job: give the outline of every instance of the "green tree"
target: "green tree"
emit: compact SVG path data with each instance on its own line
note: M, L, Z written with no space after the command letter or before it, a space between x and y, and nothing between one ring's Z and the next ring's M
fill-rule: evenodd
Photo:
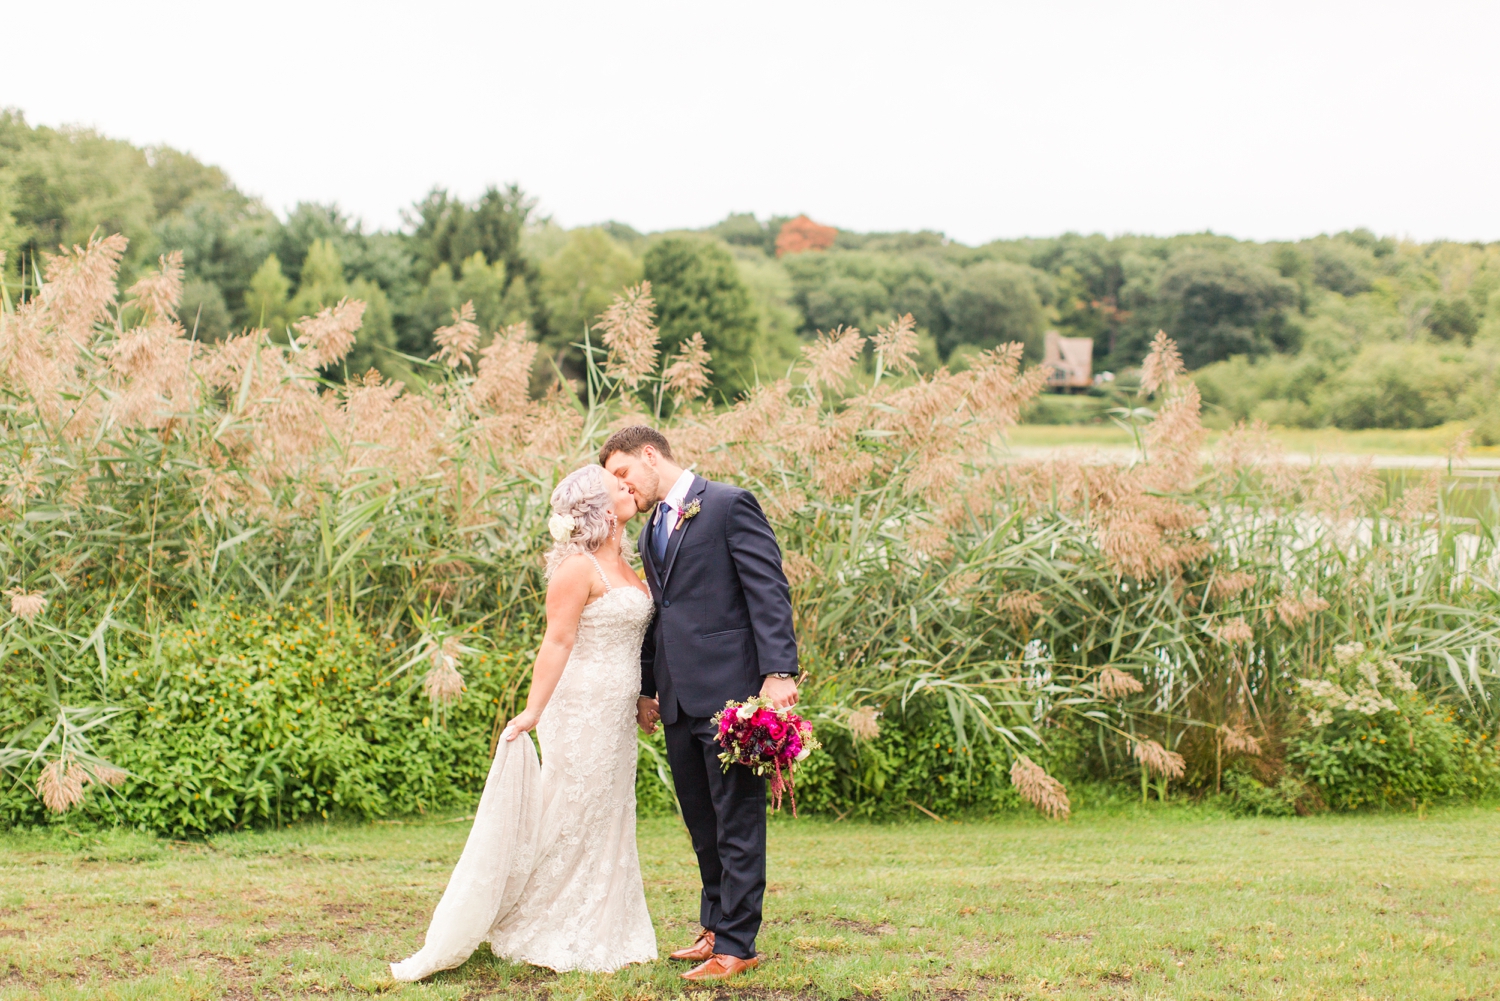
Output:
M702 333L711 356L715 391L730 399L755 384L754 358L760 325L750 294L726 248L704 238L675 236L659 240L648 249L643 260L644 277L651 282L658 309L658 322L664 348L669 351L696 332Z
M964 269L944 299L951 326L936 339L945 357L961 344L987 349L1009 342L1022 342L1031 357L1039 358L1045 317L1031 269L1004 261L985 261Z
M1294 346L1295 332L1286 322L1285 311L1299 300L1297 285L1267 266L1240 254L1206 249L1191 250L1174 257L1157 286L1166 314L1164 328L1179 342L1186 365L1193 369L1237 354L1256 355Z
M514 275L528 271L530 266L520 251L522 234L537 204L516 185L512 184L503 189L491 187L473 204L451 196L446 189L435 188L406 215L413 229L411 240L419 266L427 274L443 263L456 271L465 260L478 251L489 264L501 263L505 266L507 280Z
M355 344L337 370L356 377L374 367L389 378L413 381L414 373L397 352L397 340L392 309L387 295L379 285L365 278L346 280L342 258L331 240L319 239L312 242L300 269L301 281L285 312L294 317L311 315L347 297L365 301L366 310Z
M276 254L270 254L251 277L245 296L244 309L246 323L253 328L283 328L290 318L288 306L292 282L283 273L280 261Z
M581 228L570 232L566 243L559 252L541 263L539 293L548 315L552 335L549 339L553 348L580 340L585 324L590 324L609 304L613 296L627 286L639 281L642 274L642 263L599 228Z
M463 262L456 290L458 302L473 302L476 312L476 320L482 331L488 334L506 325L530 319L532 306L524 275L518 274L508 280L504 262L487 263L482 253L477 251ZM443 323L451 322L445 316Z
M229 333L232 321L230 313L219 287L213 283L199 279L190 279L185 282L178 312L181 322L189 335L200 342L219 341Z
M320 238L311 244L301 265L297 291L290 304L290 311L295 316L312 315L322 308L333 305L349 293L344 274L342 259L331 241Z
M130 239L120 277L122 284L133 281L142 266L151 266L162 249L152 229L159 219L206 192L233 193L226 176L217 168L205 166L188 155L165 147L139 148L88 129L31 127L17 110L0 110L0 238L9 271L56 251L59 245L83 244L95 230L122 233Z

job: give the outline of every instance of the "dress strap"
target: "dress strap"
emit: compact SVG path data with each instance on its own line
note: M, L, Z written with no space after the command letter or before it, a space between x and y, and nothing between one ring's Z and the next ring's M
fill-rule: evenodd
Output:
M602 568L593 553L585 553L593 564L598 572L607 594L611 590L611 586Z

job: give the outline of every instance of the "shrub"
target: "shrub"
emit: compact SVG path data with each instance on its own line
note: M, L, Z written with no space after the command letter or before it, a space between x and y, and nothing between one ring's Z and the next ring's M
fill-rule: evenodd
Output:
M339 617L331 627L307 604L273 610L226 601L162 628L154 643L130 654L111 675L109 696L130 711L116 722L101 750L129 776L117 795L89 795L84 804L91 815L178 836L338 815L366 818L469 805L484 785L495 712L515 699L518 678L530 660L517 649L481 652L465 665L466 692L440 723L416 676L389 677L400 659L392 643L380 640L355 621ZM8 824L40 822L40 805L28 797L11 797L4 805Z
M1335 809L1350 810L1368 806L1419 806L1450 797L1488 794L1500 789L1500 757L1494 744L1485 743L1488 734L1470 735L1451 708L1434 705L1420 692L1397 661L1358 642L1337 647L1335 657L1321 677L1299 679L1306 724L1289 742L1287 760L1318 788L1324 800Z
M1463 365L1436 357L1429 347L1387 344L1368 347L1359 353L1341 376L1324 387L1321 406L1336 426L1349 429L1376 428L1418 428L1435 426L1455 417L1455 404L1469 377Z
M1306 796L1306 786L1293 776L1283 775L1273 784L1264 783L1245 772L1233 771L1224 774L1223 781L1229 795L1230 812L1245 816L1268 816L1283 817L1296 815L1298 803Z
M912 815L918 807L944 817L966 812L991 812L1021 803L1008 778L1011 751L995 742L960 739L951 718L939 699L930 697L916 699L903 710L895 705L881 718L878 737L857 740L847 729L825 725L817 730L824 749L810 757L798 777L797 796L799 810L862 818L887 818Z

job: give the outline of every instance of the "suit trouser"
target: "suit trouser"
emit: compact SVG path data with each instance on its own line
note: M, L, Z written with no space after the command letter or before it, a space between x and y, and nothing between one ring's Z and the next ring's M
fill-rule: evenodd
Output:
M677 721L665 725L667 752L681 809L697 857L703 885L700 907L700 923L715 934L715 952L746 959L756 956L755 941L761 923L765 881L766 823L766 780L742 765L733 765L726 773L718 759L717 729L711 719L687 715L679 706Z

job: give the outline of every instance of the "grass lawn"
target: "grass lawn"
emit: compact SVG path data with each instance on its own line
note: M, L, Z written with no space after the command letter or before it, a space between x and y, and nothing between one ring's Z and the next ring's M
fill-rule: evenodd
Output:
M1320 455L1423 456L1444 456L1464 428L1463 424L1451 424L1427 429L1343 431L1335 428L1321 429L1273 428L1271 434L1287 452ZM1006 434L1012 446L1027 448L1049 448L1083 446L1106 446L1129 447L1134 443L1129 432L1111 423L1065 425L1021 424ZM1470 448L1469 455L1477 459L1500 458L1500 446L1476 446ZM1221 432L1209 433L1210 446Z
M1080 814L1065 826L1024 818L984 822L874 826L807 820L774 822L761 970L717 997L1276 998L1456 999L1500 996L1500 810L1472 805L1427 815L1239 820L1194 809ZM497 996L646 999L681 994L677 965L664 961L611 976L554 974L499 963L484 949L464 966L420 985L394 986L383 963L414 951L468 830L466 822L429 822L362 826L309 826L184 845L132 834L0 836L0 999L342 997L392 991L411 999ZM664 954L695 932L696 879L685 834L674 819L643 821L640 837L649 901Z

